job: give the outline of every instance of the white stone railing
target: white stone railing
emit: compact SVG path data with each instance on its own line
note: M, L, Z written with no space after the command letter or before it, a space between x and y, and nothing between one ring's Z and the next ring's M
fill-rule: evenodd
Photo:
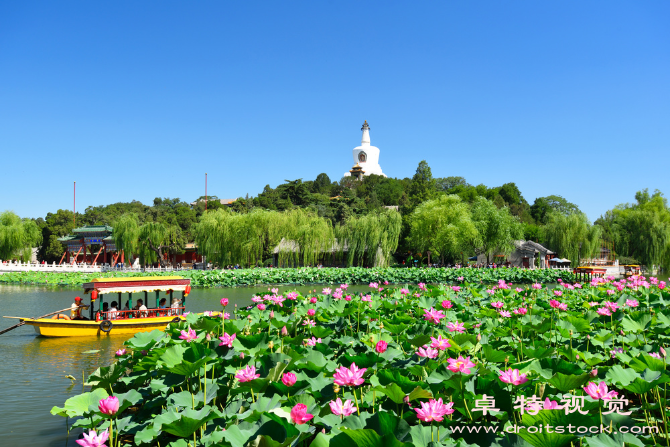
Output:
M49 264L13 262L11 261L0 261L0 272L21 272L30 271L53 272L72 272L89 273L102 272L102 266L98 264L63 264L59 265L55 263Z

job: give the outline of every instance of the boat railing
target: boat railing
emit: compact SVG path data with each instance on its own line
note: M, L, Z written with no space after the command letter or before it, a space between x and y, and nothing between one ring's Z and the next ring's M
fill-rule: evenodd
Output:
M141 310L121 310L102 312L96 312L96 321L109 320L116 320L137 319L150 318L175 316L179 316L183 314L185 310L185 307L172 307L168 308L165 308Z

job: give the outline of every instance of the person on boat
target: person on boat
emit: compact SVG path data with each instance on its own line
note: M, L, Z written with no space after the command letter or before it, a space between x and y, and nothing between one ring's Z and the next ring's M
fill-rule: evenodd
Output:
M116 301L112 301L111 306L109 309L107 316L109 320L117 319L118 317L118 310L117 308L118 304Z
M178 315L179 313L179 309L182 301L177 298L173 298L173 300L171 306L171 310L170 314L173 315Z
M167 313L168 312L163 309L167 309L166 298L162 298L159 302L159 309L158 314L161 316L165 316Z
M142 299L138 299L137 301L137 305L135 306L134 310L138 311L135 315L138 317L143 318L148 316L147 307L143 304L143 300Z
M71 307L71 317L70 315L71 320L89 320L82 316L81 313L82 309L87 309L91 306L81 304L82 300L78 295L74 300L74 302Z

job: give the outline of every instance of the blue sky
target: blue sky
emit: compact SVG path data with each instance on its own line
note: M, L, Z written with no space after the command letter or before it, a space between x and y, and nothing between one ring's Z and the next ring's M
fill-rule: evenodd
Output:
M632 201L637 190L647 188L670 194L667 166L670 133L670 2L538 1L490 2L268 2L244 1L1 2L0 7L0 155L4 166L0 210L10 209L24 217L38 217L60 208L71 209L73 180L77 182L77 209L135 199L150 204L154 197L176 197L190 201L204 194L204 172L209 174L209 193L225 198L259 194L267 183L273 187L287 179L313 179L323 171L336 181L352 166L351 150L359 144L362 120L370 122L372 144L381 148L380 164L387 176L412 177L419 162L425 158L436 177L460 175L473 184L499 185L515 181L530 204L535 198L556 193L579 205L592 220L619 203Z

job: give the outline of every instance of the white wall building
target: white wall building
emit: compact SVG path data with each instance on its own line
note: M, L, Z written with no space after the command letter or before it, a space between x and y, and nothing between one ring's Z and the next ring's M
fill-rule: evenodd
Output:
M370 145L370 139L369 132L370 128L366 120L361 129L363 133L362 136L361 145L353 149L354 166L358 165L362 170L364 175L374 174L386 177L379 164L379 158L380 152L379 148ZM343 176L350 176L351 172L346 172Z

